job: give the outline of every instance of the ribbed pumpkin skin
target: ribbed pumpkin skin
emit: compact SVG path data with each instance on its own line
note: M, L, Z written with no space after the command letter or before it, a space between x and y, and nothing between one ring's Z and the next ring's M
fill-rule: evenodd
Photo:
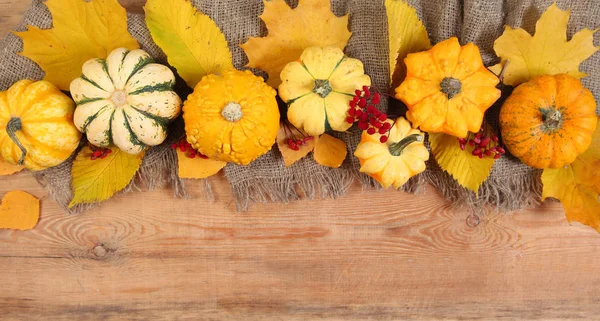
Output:
M278 89L280 97L288 104L287 118L296 127L303 130L310 135L317 136L330 129L337 131L345 131L352 126L346 119L350 101L353 97L356 90L372 84L369 76L364 74L364 66L360 60L347 57L338 47L308 47L302 54L299 60L290 63L283 68L280 77L282 82ZM320 87L318 81L326 85ZM328 88L323 91L323 87Z
M546 75L537 77L517 87L503 105L500 112L500 127L503 140L510 153L519 158L523 163L536 168L558 168L571 163L590 146L593 133L597 127L596 103L591 92L582 86L579 80L569 75L562 74L553 76ZM562 120L558 126L549 127L549 115L553 109L561 115Z
M34 171L41 170L58 165L70 157L74 150L78 147L81 135L73 123L74 102L51 83L44 81L21 80L14 84L6 91L0 93L0 151L4 160L12 164L17 164L22 156L22 151L14 141L8 136L7 127L12 118L20 119L22 129L16 132L16 136L21 144L27 151L23 164L26 168Z
M457 38L453 37L437 44L428 51L410 54L404 60L407 67L407 76L400 86L395 89L396 97L404 102L408 109L406 116L413 126L427 132L434 133L442 132L457 137L466 137L469 132L477 133L481 126L485 111L500 97L501 91L495 87L499 82L498 78L484 66L478 47L471 42L461 47ZM458 90L450 84L460 84Z
M264 80L248 71L228 70L219 75L207 75L199 82L193 92L184 103L183 115L188 142L201 153L213 159L247 165L252 161L270 150L275 141L279 126L279 109L275 98L276 93L273 88L265 84ZM233 121L225 118L227 113L226 107L231 105L234 110L241 108L241 114L235 115L240 118Z
M70 86L71 93L77 105L74 116L74 123L80 131L86 133L88 141L95 146L106 147L113 145L130 154L138 154L150 146L160 145L166 138L168 123L179 115L181 110L181 100L173 90L175 79L173 72L166 66L154 63L151 57L144 51L139 49L130 51L121 47L112 51L106 59L93 59L86 62L82 68L82 77L75 79Z
M394 123L391 119L386 121L393 125L389 133L389 138L386 143L380 143L380 134L370 135L365 131L363 131L360 142L354 154L359 160L361 166L360 171L370 176L380 183L385 188L392 186L397 189L406 183L408 179L422 172L427 168L425 162L429 157L429 153L427 149L424 145L424 133L417 129L413 129L408 121L400 116ZM390 151L390 146L399 142L411 135L422 135L423 141L419 142L414 142L410 144L397 156L392 155Z

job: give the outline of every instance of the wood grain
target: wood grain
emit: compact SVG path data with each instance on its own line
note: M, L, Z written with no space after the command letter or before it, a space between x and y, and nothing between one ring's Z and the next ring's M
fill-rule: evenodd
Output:
M349 196L335 200L310 200L281 204L255 204L248 213L237 213L226 181L220 176L211 179L217 200L211 203L197 196L190 199L174 199L168 189L117 196L83 215L66 216L28 172L0 178L0 196L12 189L23 189L42 199L42 219L32 232L0 231L0 320L491 320L596 320L600 298L600 236L591 228L568 224L559 203L547 202L539 208L506 214L487 213L474 228L467 224L468 212L453 209L431 186L425 193L416 196L392 191L376 192L353 187ZM0 0L1 15L0 34L4 34L18 20L27 4L16 0ZM187 185L199 196L202 185L190 180ZM139 10L139 2L126 6Z

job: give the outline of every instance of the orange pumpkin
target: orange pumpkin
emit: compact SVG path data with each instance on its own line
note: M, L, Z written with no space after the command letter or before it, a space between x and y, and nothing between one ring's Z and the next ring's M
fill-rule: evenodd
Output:
M595 113L596 103L591 92L584 87L579 80L572 76L563 74L553 76L545 75L536 77L530 81L517 87L504 103L500 112L500 127L503 140L510 153L519 158L523 163L536 168L557 168L570 164L589 147L598 121Z
M484 67L478 47L471 43L461 47L457 38L451 38L437 44L430 50L408 55L405 61L407 69L407 75L404 81L396 90L396 97L404 102L409 110L406 115L407 119L412 123L413 127L432 133L442 132L456 137L466 137L469 131L474 133L479 131L483 118L484 112L499 98L501 93L496 87L499 81L495 75Z

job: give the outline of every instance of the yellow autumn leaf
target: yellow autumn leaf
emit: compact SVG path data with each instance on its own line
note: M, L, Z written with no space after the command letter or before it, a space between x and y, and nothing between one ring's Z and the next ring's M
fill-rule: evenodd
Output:
M390 78L393 88L399 86L406 76L406 67L404 60L408 54L428 50L431 46L426 28L419 19L416 10L404 0L385 0L385 4L388 23Z
M18 172L24 169L24 166L20 166L11 164L3 160L2 156L0 156L0 176L4 176L13 174Z
M574 34L570 41L567 41L567 26L571 10L562 11L554 3L544 12L536 24L535 34L533 37L523 29L516 29L506 26L504 33L494 42L494 50L501 59L501 63L490 68L494 72L499 75L503 65L508 61L504 76L504 84L515 86L528 81L539 75L554 75L564 73L579 78L585 77L587 75L579 71L579 65L597 51L600 47L595 47L593 35L595 31L584 29Z
M4 195L0 205L0 229L28 230L34 228L39 220L40 210L39 200L33 196L23 191L10 191Z
M154 41L164 52L167 56L169 64L176 68L178 73L192 89L206 74L218 74L223 70L233 68L232 57L225 37L213 20L208 16L198 11L189 0L148 0L144 7L146 22Z
M310 153L314 149L315 145L315 139L308 139L305 143L298 145L298 150L292 149L288 144L288 139L302 140L310 135L304 133L297 129L291 129L288 125L282 124L277 135L277 139L276 140L279 150L282 155L286 167L290 166Z
M281 82L280 75L283 68L290 62L298 60L304 50L309 47L318 46L322 47L335 46L344 49L351 35L348 29L348 15L338 18L330 10L330 0L300 0L296 8L292 9L282 0L264 0L264 12L260 17L264 22L268 30L268 36L259 38L250 37L247 42L241 45L249 59L248 67L258 68L267 72L269 76L267 82L272 87L277 88Z
M192 158L186 156L186 153L181 151L177 148L178 166L178 175L180 178L195 179L206 178L214 175L218 173L227 163L222 161L215 160L198 157Z
M93 58L105 58L113 49L125 47L131 50L139 47L137 42L128 32L126 10L120 6L117 0L47 0L46 4L52 16L53 29L43 30L33 26L28 26L28 30L24 32L13 32L23 40L24 49L22 55L36 62L45 73L44 79L54 84L62 90L68 91L70 82L81 75L81 68L86 61Z
M327 134L324 134L319 137L315 139L315 144L313 157L316 162L321 165L329 167L336 168L340 167L345 159L347 154L347 150L345 142L339 139L334 137Z
M493 166L495 159L489 157L485 157L481 159L472 155L474 147L467 144L464 151L460 149L460 144L457 137L441 133L429 133L429 140L432 154L441 168L448 173L462 186L472 191L477 194L480 186L489 176Z
M71 207L77 204L99 202L107 199L127 186L133 178L141 164L144 153L136 155L128 154L115 147L110 148L111 152L104 158L99 158L92 160L93 150L88 146L84 146L77 155L72 166L72 185L74 196L68 207Z
M555 198L561 201L569 222L576 221L592 227L600 233L600 127L599 125L593 136L592 142L587 151L577 157L577 158L572 164L556 169L544 169L542 176L543 190L542 197L544 200L549 197Z

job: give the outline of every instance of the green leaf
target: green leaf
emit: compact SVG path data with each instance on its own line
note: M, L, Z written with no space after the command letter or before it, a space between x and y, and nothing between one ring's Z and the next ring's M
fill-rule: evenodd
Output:
M155 43L164 51L167 56L169 64L176 68L178 73L192 89L206 74L217 74L224 70L233 68L232 57L225 37L213 20L196 9L190 1L182 0L148 0L145 6L146 22Z
M130 183L141 164L144 153L134 155L128 154L115 147L111 147L111 152L104 158L99 158L92 160L93 151L89 146L85 146L78 154L72 166L72 188L75 195L68 207L72 207L77 204L98 202L108 199L116 193L124 188Z

